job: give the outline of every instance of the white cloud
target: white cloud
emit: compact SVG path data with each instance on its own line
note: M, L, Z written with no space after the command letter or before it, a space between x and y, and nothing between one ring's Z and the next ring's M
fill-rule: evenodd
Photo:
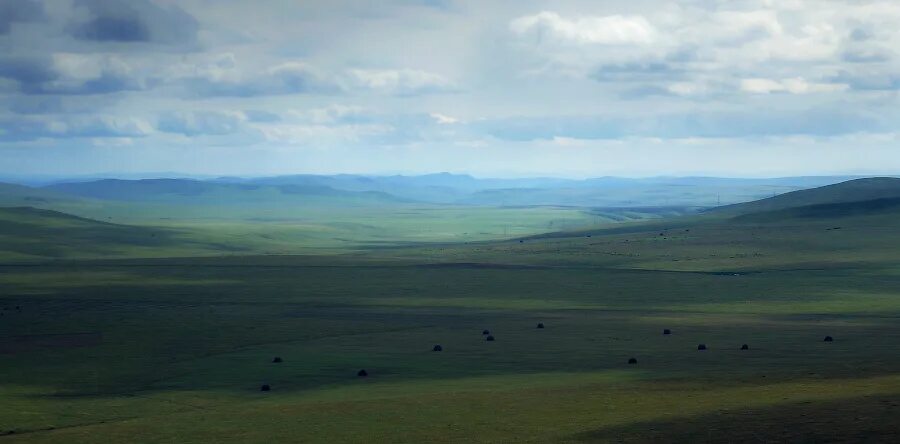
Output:
M520 17L511 21L509 25L512 32L519 35L528 35L540 39L547 38L562 42L582 44L621 45L634 44L648 44L654 41L656 36L656 30L643 16L625 16L621 15L599 16L587 16L568 19L553 11L544 11L534 15Z
M372 124L334 126L310 124L279 124L260 127L260 130L267 141L275 144L298 145L323 146L338 144L357 142L365 138L380 136L391 133L394 129L388 125Z
M659 5L655 8L608 8L631 11L632 15L566 14L549 11L515 18L509 22L509 31L515 43L534 61L519 71L533 77L593 78L624 97L645 98L664 92L677 96L712 96L744 91L802 94L846 91L854 87L830 82L839 71L844 77L861 77L860 72L885 71L885 67L900 74L900 63L893 48L900 47L900 29L892 24L900 19L900 4L873 0L853 2L840 1L809 3L803 2L748 0L740 2L693 3L689 6Z
M392 70L352 69L346 73L346 82L350 89L362 89L386 94L403 95L413 95L434 92L445 92L453 90L455 86L450 80L438 74L421 70L406 69Z
M218 111L175 111L163 114L160 118L158 124L159 131L181 134L188 136L207 135L225 135L235 133L242 129L247 119L245 115L240 112Z
M318 125L326 125L337 124L366 117L366 110L362 106L334 104L327 107L304 110L293 110L289 113L291 116L300 120Z
M453 124L458 123L461 121L454 117L439 113L432 113L428 114L436 121L436 123L444 125L449 124Z
M686 2L643 0L493 2L454 0L452 9L423 8L406 1L363 5L358 2L288 2L274 9L247 2L211 2L207 0L151 0L177 6L197 19L184 45L175 45L163 26L149 26L147 34L81 29L94 16L75 17L72 1L34 0L44 3L45 17L0 28L0 149L17 144L42 144L84 155L85 164L110 169L77 146L133 143L127 150L96 150L133 153L128 165L164 159L167 147L202 149L228 144L234 147L233 165L262 165L273 151L290 153L319 152L322 165L337 165L354 156L364 166L404 164L423 172L444 165L432 159L460 157L457 147L478 145L477 167L484 171L499 167L522 171L527 167L516 153L528 143L552 148L536 151L530 169L596 169L632 159L635 163L664 149L689 166L706 156L671 140L695 140L732 155L756 149L753 139L802 133L817 143L842 135L893 131L900 116L895 104L900 84L900 2L887 0L693 0ZM555 163L553 147L585 145L585 153L600 145L617 146L616 156L588 162L579 156ZM427 148L416 161L372 153L405 145ZM766 160L749 153L734 168L752 172L766 166ZM636 136L657 138L643 153L632 154ZM221 155L202 167L212 169L227 161ZM792 150L795 142L784 139L781 150ZM896 149L896 140L880 142L887 149ZM669 163L662 161L651 167L653 173ZM238 147L254 153L241 158Z
M793 78L777 80L762 78L750 78L741 80L740 89L745 92L761 94L778 93L803 94L835 92L843 91L849 88L848 84L828 83L811 83L802 78Z
M773 10L756 10L754 11L719 11L711 14L707 23L699 23L696 30L697 37L711 39L719 43L738 44L760 39L764 39L783 34L784 29L778 19L777 13Z
M673 94L683 96L688 96L702 94L709 92L708 86L697 82L677 82L667 85L666 90Z

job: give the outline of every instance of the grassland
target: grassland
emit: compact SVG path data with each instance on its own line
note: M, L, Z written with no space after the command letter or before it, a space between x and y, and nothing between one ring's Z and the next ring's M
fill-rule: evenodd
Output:
M367 192L355 193L333 190L291 194L265 188L230 193L217 187L198 196L182 189L182 194L152 194L130 201L119 199L101 199L64 194L56 191L0 184L0 223L5 224L0 232L0 261L74 257L86 258L119 257L201 256L239 254L330 254L386 245L395 246L426 243L460 243L512 238L547 232L633 220L652 219L681 214L690 210L682 207L597 209L557 206L467 206L408 202ZM93 239L93 245L78 243L77 239ZM48 210L55 213L41 213L37 210ZM32 238L31 249L25 245ZM22 211L31 211L27 218Z
M751 220L721 216L672 219L552 233L507 241L385 246L318 256L231 255L219 257L63 260L0 265L0 434L0 442L618 442L897 441L900 428L893 419L900 413L900 213L890 210L812 218L782 212ZM498 340L487 343L480 332L487 327ZM271 384L271 392L259 392L260 384ZM355 376L364 367L368 378Z

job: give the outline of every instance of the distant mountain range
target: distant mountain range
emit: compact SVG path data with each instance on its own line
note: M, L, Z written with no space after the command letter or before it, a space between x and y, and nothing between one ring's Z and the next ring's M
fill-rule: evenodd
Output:
M371 190L351 191L338 189L323 185L299 183L272 184L240 183L195 180L191 179L150 179L132 180L105 179L89 182L71 182L54 184L41 188L52 192L93 199L126 201L149 201L246 204L251 203L279 202L297 200L315 200L317 204L336 203L379 203L398 202L403 200L387 193Z

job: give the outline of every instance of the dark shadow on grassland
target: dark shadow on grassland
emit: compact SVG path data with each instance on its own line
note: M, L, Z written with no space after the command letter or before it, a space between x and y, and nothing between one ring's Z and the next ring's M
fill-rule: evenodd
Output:
M572 438L577 442L596 443L616 442L622 443L827 443L846 442L851 443L877 443L900 442L900 395L884 395L882 396L862 397L826 402L816 402L812 401L762 408L731 409L712 414L689 417L676 417L662 421L643 422L601 429L579 434Z
M103 346L84 352L64 354L49 350L7 361L11 368L41 370L36 373L13 371L5 376L10 383L47 387L46 397L94 397L140 392L196 390L256 391L259 378L271 378L281 393L299 392L328 386L360 383L354 373L361 366L371 371L370 381L396 382L422 380L441 380L479 376L521 375L560 372L588 373L625 370L636 379L703 384L703 388L754 386L801 380L824 381L853 377L892 375L900 369L900 358L890 352L898 331L885 323L866 326L830 326L827 332L839 339L833 343L821 342L821 323L801 323L789 329L772 329L770 325L734 325L730 323L676 327L675 334L667 338L659 334L664 325L634 321L629 314L594 311L587 313L551 311L522 313L473 311L454 309L310 308L221 304L209 315L205 307L180 307L175 311L158 312L151 318L121 309L106 314L129 328L109 327ZM497 342L485 343L480 333L486 325L499 336ZM699 340L709 344L711 349L702 353L695 350ZM285 362L275 367L270 362L272 356L284 356ZM753 344L750 353L737 349L742 341ZM445 345L440 355L430 351L435 342ZM537 319L546 322L548 329L536 330L534 326ZM640 365L628 366L625 361L635 355ZM68 324L83 326L81 319L68 319ZM152 340L138 341L152 331ZM88 322L95 314L86 312Z
M2 335L93 332L103 333L103 343L95 348L42 348L17 355L7 363L6 381L71 393L102 394L154 389L181 390L224 388L240 391L257 390L259 378L272 378L279 391L299 391L330 384L359 383L354 373L364 366L373 373L369 380L447 379L477 375L503 375L560 371L592 372L623 368L655 378L700 379L706 384L753 384L794 379L815 373L820 378L889 374L900 370L900 357L894 352L899 324L887 314L892 307L876 306L879 317L848 315L846 319L816 318L737 324L732 319L740 315L755 319L810 312L807 304L798 311L787 305L786 292L806 298L800 302L817 304L819 291L848 287L896 295L896 278L844 275L779 274L774 280L761 275L735 276L610 271L392 267L378 268L252 268L181 267L169 265L73 282L68 275L85 277L92 267L52 268L70 273L65 276L36 273L24 283L4 283L0 303L11 307L0 327ZM745 302L774 304L764 315L735 312ZM61 285L38 297L24 292L47 284ZM721 302L732 301L718 314L703 304ZM480 332L489 327L498 341L485 343ZM679 311L660 312L659 306L681 305ZM698 343L708 344L711 350L702 354L695 351ZM737 346L750 342L752 352L741 354ZM272 355L286 358L282 365L271 366ZM671 327L675 334L665 339L659 332ZM434 344L443 344L443 353L431 353ZM825 334L835 336L835 343L822 343ZM635 367L625 364L634 355L640 363ZM669 318L646 321L648 314ZM546 322L547 329L534 329L537 322ZM552 310L582 305L589 308Z

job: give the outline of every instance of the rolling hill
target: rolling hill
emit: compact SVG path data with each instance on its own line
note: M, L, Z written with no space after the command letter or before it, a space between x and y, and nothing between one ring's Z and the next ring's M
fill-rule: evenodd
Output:
M521 238L516 247L529 251L528 255L516 254L528 263L546 263L554 261L583 261L590 264L621 264L641 268L650 266L675 270L712 271L743 269L751 265L775 268L817 267L824 263L848 263L884 266L891 263L900 230L900 179L874 178L853 180L833 185L795 192L747 203L718 208L695 215L664 218L631 223L545 233ZM501 243L484 248L482 252L510 248ZM474 262L483 260L480 254L459 259Z
M0 260L15 260L68 258L156 257L163 256L198 255L237 251L241 248L192 238L197 234L181 230L133 226L109 223L80 217L56 211L29 207L0 207Z
M842 208L839 204L900 198L900 178L886 177L876 177L851 180L835 184L810 189L795 191L756 201L724 206L709 210L710 214L731 215L742 215L751 213L768 212L817 205L832 205L832 207L819 210L832 214ZM859 206L843 206L847 211L858 210Z
M821 204L793 207L777 210L757 212L736 216L733 220L749 222L768 222L792 219L829 219L860 216L874 216L895 214L900 213L900 197L858 201Z
M71 196L59 193L52 190L43 189L8 183L0 183L0 207L31 206L38 206L52 204L61 204L68 203L78 199Z

